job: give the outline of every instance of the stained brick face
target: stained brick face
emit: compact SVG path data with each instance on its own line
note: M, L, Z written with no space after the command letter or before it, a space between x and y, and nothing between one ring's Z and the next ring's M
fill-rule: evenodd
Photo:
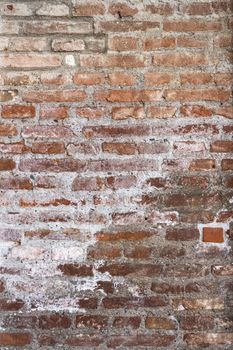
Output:
M54 1L2 0L0 8L0 192L0 348L34 350L65 349L95 350L202 349L229 350L233 345L231 308L232 300L232 187L233 183L232 98L232 12L232 0L164 0L70 0Z

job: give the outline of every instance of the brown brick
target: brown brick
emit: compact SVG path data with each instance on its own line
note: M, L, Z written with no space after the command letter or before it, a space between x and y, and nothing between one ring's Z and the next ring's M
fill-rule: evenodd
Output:
M32 340L32 337L30 333L15 333L1 332L0 335L0 345L5 346L26 346L30 344Z
M44 329L63 328L69 328L71 325L71 321L69 317L64 315L55 314L53 315L44 315L39 317L39 328Z

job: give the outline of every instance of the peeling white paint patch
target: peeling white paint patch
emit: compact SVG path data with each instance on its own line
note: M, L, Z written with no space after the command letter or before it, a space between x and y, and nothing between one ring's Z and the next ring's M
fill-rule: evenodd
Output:
M75 66L76 65L74 56L72 55L66 55L65 58L65 64L69 66Z
M185 310L184 306L182 304L178 305L177 310L177 311L181 311Z
M132 296L135 297L139 297L141 296L141 292L139 287L136 285L134 286L129 286L128 289Z
M62 246L52 247L52 251L51 256L52 260L56 260L60 261L62 260L69 261L67 260L77 261L82 260L84 254L84 250L82 247L78 246L69 246L70 244L70 242L65 242L67 243L62 243L66 246L60 247Z
M97 271L97 268L105 263L102 259L94 265L93 272L94 276L78 278L74 276L70 279L64 277L58 266L64 263L85 263L87 256L88 249L96 243L95 235L97 228L93 225L87 224L84 228L85 232L88 232L88 236L84 235L86 239L79 240L75 239L70 240L62 239L57 240L51 239L30 239L23 237L19 246L18 243L5 241L1 246L0 252L2 266L10 266L11 259L17 260L16 268L18 268L22 271L22 275L14 275L7 277L6 286L10 299L20 299L24 301L27 310L43 310L75 312L85 312L85 310L79 306L78 300L80 292L89 291L94 291L98 286L98 281L111 281L111 276L107 273L101 273ZM104 294L104 290L97 290ZM98 226L98 230L103 227ZM5 256L8 260L3 260Z

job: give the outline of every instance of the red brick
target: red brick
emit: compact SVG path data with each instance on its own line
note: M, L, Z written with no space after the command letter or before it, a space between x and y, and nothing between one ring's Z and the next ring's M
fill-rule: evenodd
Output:
M164 282L153 282L151 286L151 290L159 294L166 294L164 295L170 294L174 294L191 293L200 292L200 289L197 283L192 283L192 282L186 285L182 284L183 285L175 284L171 284ZM181 255L182 257L182 254L178 254L179 256ZM169 258L170 258L174 256L169 256Z
M140 333L136 335L118 336L120 335L111 336L107 343L108 348L116 348L120 346L127 347L142 347L140 346L149 347L155 347L153 348L162 347L166 347L170 346L173 341L175 340L175 336L174 335L170 335L152 334L142 334Z
M62 138L71 137L73 136L73 132L67 127L59 126L42 126L38 125L40 126L33 126L25 127L23 130L22 134L24 138L53 138L51 139Z
M164 21L163 27L164 31L171 32L191 32L220 31L222 27L221 23L216 21L211 21L193 20L190 20L186 21Z
M60 67L61 65L61 57L56 55L50 54L43 55L35 54L19 54L17 55L9 54L4 57L2 57L0 66L4 67L5 68L25 68L38 69L51 68Z
M199 188L204 189L208 187L209 183L208 177L200 176L182 176L184 177L180 177L178 181L178 185L180 185L183 187L195 188Z
M29 16L33 13L32 12L30 8L27 4L20 4L14 3L16 4L9 3L11 4L5 4L3 7L3 14L7 16Z
M149 329L159 329L168 330L172 330L176 329L176 324L174 320L168 318L162 317L156 317L150 316L146 318L145 323L145 327Z
M192 278L196 278L200 276L204 276L208 275L209 271L207 267L203 267L202 265L195 264L197 265L191 264L193 265L186 264L180 265L182 264L177 265L171 264L173 265L166 265L166 267L164 269L163 273L165 277L181 277Z
M210 84L212 81L212 75L209 73L181 73L180 76L181 84L201 85Z
M103 84L105 79L103 74L99 73L77 73L73 76L73 80L75 84L82 85L96 85Z
M11 38L9 45L9 50L12 51L17 51L21 52L22 51L24 52L37 51L41 52L46 51L47 47L47 40L43 38L39 38L39 39L30 37L26 38L20 37L20 41L19 38Z
M230 86L233 82L233 74L229 73L218 73L213 76L213 78L214 82L219 86L225 86L229 84Z
M60 270L66 275L69 276L93 276L92 266L75 264L65 264L63 265L59 265L58 268Z
M223 140L219 141L214 141L210 146L210 151L213 152L224 153L233 152L233 141Z
M202 16L209 15L213 13L213 9L212 8L211 3L206 3L208 2L201 3L195 2L185 7L185 13L187 13L189 15L195 15Z
M0 102L4 102L11 101L18 95L18 90L7 90L9 91L5 90L1 90L3 91L0 91Z
M186 345L196 346L200 346L205 347L213 345L224 345L224 344L228 345L233 343L233 337L232 333L209 333L203 332L205 333L196 333L198 334L193 333L189 333L184 335L184 341L188 344Z
M32 340L32 337L30 333L15 333L1 332L0 335L0 345L5 346L26 346L30 344Z
M133 51L138 49L138 41L137 37L129 36L113 36L108 39L108 47L110 50L117 51Z
M208 242L219 243L223 243L224 241L224 235L223 228L219 227L203 227L203 242L208 243Z
M76 177L73 182L72 186L72 190L75 191L98 191L105 188L105 179L98 177Z
M196 193L195 192L191 194L185 194L181 192L182 193L170 194L165 195L163 199L166 206L169 207L177 207L188 206L193 208L198 207L203 205L206 206L210 205L215 199L215 204L219 201L220 201L219 195L217 194L210 194L208 195Z
M165 97L167 101L201 101L199 100L206 101L225 101L229 100L230 96L230 92L222 89L218 89L212 88L213 89L197 90L166 90L165 93Z
M18 86L33 85L38 84L39 81L38 76L29 72L9 72L4 78L4 83L5 85L14 86Z
M200 316L196 315L192 316L186 315L181 317L180 324L181 328L185 330L209 330L214 328L214 320L213 316Z
M113 4L110 5L108 10L110 14L119 16L120 18L123 17L133 16L138 13L138 10L135 6L135 8L128 5L120 2L115 2L117 3Z
M42 335L38 337L38 342L40 345L41 346L53 346L57 344L57 341L56 341L54 336L44 335Z
M233 43L233 38L232 34L228 34L224 35L222 34L221 36L221 34L217 36L214 41L215 45L216 45L221 48L228 48L230 49L232 47Z
M104 116L104 109L102 108L77 108L76 112L78 117L86 118L92 120L90 119L96 120L94 119L99 119Z
M5 287L4 282L0 280L0 293L2 293L5 289Z
M134 329L138 329L140 325L141 321L140 317L138 316L125 317L123 316L117 316L116 318L115 316L113 323L113 327L120 328L130 327L130 328Z
M81 67L90 67L90 68L94 67L99 68L103 67L110 68L118 67L121 68L130 68L145 67L146 65L146 59L144 56L140 55L112 55L114 54L108 55L91 55L85 54L87 55L80 55L80 63Z
M1 177L0 180L0 188L2 189L23 190L32 190L33 187L32 182L29 178L23 177L19 177L13 176L15 177Z
M70 159L46 159L42 158L44 159L29 159L21 160L19 164L19 168L20 170L25 172L29 171L36 172L49 172L47 171L56 172L75 172L83 170L86 166L86 162Z
M69 7L64 4L42 4L36 11L36 15L43 16L58 16L56 17L65 16L69 16Z
M217 276L229 276L233 275L233 265L215 265L213 266L212 267L212 273Z
M107 178L107 187L114 189L127 188L129 188L135 186L137 182L137 180L136 176L130 175L127 175L123 176L111 176Z
M20 315L8 315L8 316L4 318L3 322L5 327L10 327L19 329L23 329L27 328L32 329L36 326L37 321L37 317L36 316Z
M0 171L9 171L14 169L15 167L15 162L11 159L2 159L4 158L0 159Z
M97 240L102 241L110 241L131 240L129 241L142 240L151 237L153 234L153 232L147 231L137 231L133 232L127 231L123 231L114 233L104 232L100 232L96 234Z
M55 85L63 85L68 84L68 76L64 74L60 73L52 72L45 72L41 74L40 79L42 84L46 86Z
M83 133L85 137L89 138L98 137L111 137L130 136L148 135L149 133L149 127L145 125L136 126L115 126L117 127L105 125L104 126L100 126L86 127L83 129Z
M175 153L184 153L201 152L205 152L206 148L204 143L203 142L189 141L176 141L178 142L174 142L173 147Z
M45 154L58 154L65 153L65 150L64 143L60 142L52 142L48 143L44 142L37 142L33 143L31 148L32 152L32 153Z
M177 38L177 46L180 47L197 48L202 48L207 47L208 43L207 40L195 39L197 38L189 37L182 37L182 36Z
M233 159L223 159L221 163L222 170L224 171L233 170Z
M1 116L4 118L31 118L35 117L35 107L30 105L4 105L2 108L2 112Z
M105 9L104 4L98 3L100 4L97 4L91 1L84 4L75 4L72 12L73 14L73 16L85 16L83 17L89 16L102 15L105 13Z
M128 275L136 277L137 276L143 276L152 277L160 275L161 267L160 265L148 264L112 264L110 265L104 265L98 268L98 270L102 273L108 272L111 276L126 276Z
M65 328L69 328L71 325L71 321L69 317L64 315L55 314L53 315L43 315L39 317L39 328L44 329Z
M24 302L22 300L18 299L14 300L6 299L0 299L0 310L3 311L16 311L22 309L24 305Z
M174 75L169 73L158 73L150 72L145 74L145 85L151 86L155 85L155 86L159 85L163 85L171 83L174 79Z
M199 232L197 229L193 228L185 228L177 229L173 228L175 229L167 229L166 232L166 238L167 240L182 241L198 240L199 238Z
M183 306L185 310L222 310L224 305L222 299L218 298L199 299L195 298L196 299L189 299L186 298L182 299L176 299L172 300L171 304L175 310L181 306Z
M90 347L92 347L90 348L98 346L97 347L104 342L104 338L98 335L89 334L85 335L79 334L78 335L71 337L73 336L68 336L65 340L65 344L72 346L76 346L80 347L81 346Z
M207 64L207 60L205 54L199 53L194 54L184 53L168 53L166 54L155 54L153 57L153 64L157 66L163 66L180 67L189 66L202 65Z
M79 315L77 316L76 317L76 326L77 328L81 328L85 327L99 329L106 328L108 323L108 317L100 315Z
M80 22L78 26L76 21L57 21L53 20L55 21L31 21L23 23L23 33L28 34L62 34L91 34L93 31L91 23L84 21Z
M52 42L52 47L53 51L83 51L85 48L85 44L83 40L81 39L69 39L71 40L63 39L54 39Z
M130 249L126 249L124 252L125 257L127 257L135 259L145 259L150 257L152 249L149 247L137 246L139 247L137 247Z
M109 259L113 259L121 256L121 252L119 248L111 246L109 247L102 247L101 245L101 247L90 250L88 255L93 258L96 259L101 259L105 258Z
M97 284L96 290L100 290L104 291L107 295L110 294L112 294L114 291L114 286L112 282L104 281L98 281Z
M41 107L40 118L41 119L53 119L55 120L64 119L68 117L68 108L66 107L61 107L63 106L57 107L49 107L45 106L47 107Z
M165 107L150 106L147 110L147 116L150 118L160 118L164 119L174 117L177 110L177 108L175 107Z
M95 298L83 298L85 299L80 299L78 300L78 304L81 308L90 309L96 309L97 307L97 301L99 301Z
M1 124L0 125L0 136L13 136L17 135L17 129L15 125Z
M162 177L158 177L156 178L151 178L147 180L147 184L150 184L148 185L153 186L157 188L162 188L167 187L166 179L160 178Z
M41 103L48 102L83 102L86 97L86 93L82 91L76 90L65 90L61 91L57 90L52 90L47 91L29 91L27 94L26 91L23 97L23 100L29 102Z
M119 90L111 90L111 91L101 98L101 100L103 99L108 101L109 102L150 102L161 101L162 99L162 91L160 90L123 90L125 91ZM99 98L98 94L96 94L97 99Z
M109 74L108 78L110 86L111 85L128 86L134 85L136 82L136 78L131 74L124 73L120 72L116 72L116 73Z
M104 33L115 32L133 32L140 31L144 32L151 29L159 29L160 25L160 23L159 22L147 21L130 21L124 20L126 21L114 21L116 22L111 21L107 21L105 22L101 21L99 25L99 31Z
M142 119L145 117L145 113L143 108L141 107L113 107L112 112L112 118L116 120L124 120L130 118L138 119Z
M157 38L152 37L148 37L144 39L143 44L143 49L146 51L151 51L164 48L164 49L175 48L176 46L176 39L172 37Z
M104 308L109 309L130 308L147 307L149 308L162 307L167 305L167 301L162 297L158 296L147 297L143 298L138 297L138 298L133 297L129 298L124 297L120 297L104 298L102 301Z
M68 200L64 198L56 198L54 199L46 202L36 201L32 201L28 200L20 199L20 206L25 207L43 206L51 206L49 205L55 206L64 205L68 205L72 204L71 201Z
M215 168L215 160L211 159L199 159L191 161L189 168L190 171L201 171L214 170Z
M183 106L180 108L180 112L183 116L188 117L211 117L213 113L212 109L209 108L204 106L193 105L191 106Z
M137 148L135 144L131 143L120 143L106 142L102 144L102 148L103 152L114 153L118 154L119 155L132 155L137 153Z
M166 2L162 4L154 4L148 5L146 6L146 10L152 13L152 14L156 14L164 16L171 15L173 14L173 6L167 2Z

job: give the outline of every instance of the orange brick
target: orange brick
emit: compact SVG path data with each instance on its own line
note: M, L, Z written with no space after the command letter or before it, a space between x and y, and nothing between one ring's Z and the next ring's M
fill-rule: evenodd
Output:
M204 227L203 230L203 242L208 243L223 243L224 241L224 233L223 228L219 227Z

